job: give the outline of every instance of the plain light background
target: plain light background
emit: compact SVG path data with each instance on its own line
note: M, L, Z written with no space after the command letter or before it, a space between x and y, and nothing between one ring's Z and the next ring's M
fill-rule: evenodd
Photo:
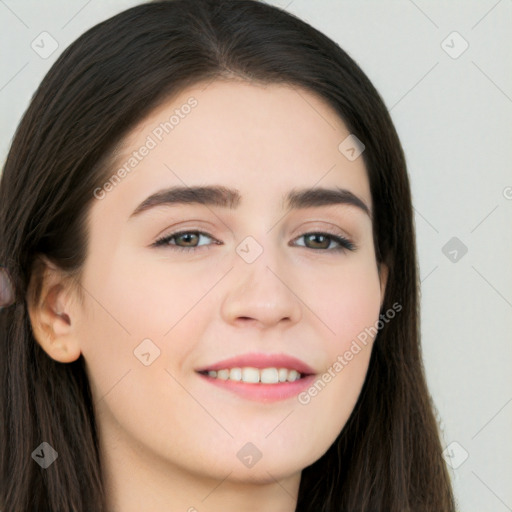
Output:
M512 511L512 379L510 369L512 361L512 174L511 169L512 143L512 0L451 1L401 0L371 1L339 0L275 0L267 2L289 11L328 35L355 59L379 91L391 112L406 154L413 195L421 280L422 344L428 384L439 414L445 449L460 512ZM63 49L91 26L139 2L125 0L0 0L1 43L0 80L0 162L3 166L14 131L36 87ZM31 46L41 42L41 32L48 32L59 46L51 55L42 57Z

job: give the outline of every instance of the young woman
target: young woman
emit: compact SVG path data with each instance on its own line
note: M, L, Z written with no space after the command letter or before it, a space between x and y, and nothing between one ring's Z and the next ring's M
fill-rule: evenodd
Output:
M40 85L16 133L0 182L0 255L3 308L0 312L1 372L1 511L241 511L454 511L454 501L422 365L419 338L418 282L410 188L401 144L381 98L357 64L331 40L293 15L254 0L173 0L139 5L95 26L66 49Z

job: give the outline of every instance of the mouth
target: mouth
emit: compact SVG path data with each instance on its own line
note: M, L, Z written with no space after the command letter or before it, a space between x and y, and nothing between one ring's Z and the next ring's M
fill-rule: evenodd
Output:
M294 382L306 377L311 374L304 374L299 372L295 369L270 367L261 369L253 367L235 367L216 370L205 370L197 372L213 379L228 381L241 382L251 384L263 384L270 385L288 382Z
M314 379L316 374L313 369L302 361L293 357L285 355L253 354L246 355L222 361L196 371L205 381L247 399L266 402L272 402L293 397L309 386Z

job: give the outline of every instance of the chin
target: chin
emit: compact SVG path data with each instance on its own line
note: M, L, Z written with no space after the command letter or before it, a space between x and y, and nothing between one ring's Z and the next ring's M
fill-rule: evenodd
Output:
M237 467L230 470L232 471L228 478L231 481L241 483L263 485L272 484L276 482L296 475L302 471L303 467L297 465L295 461L288 464L273 464L259 467L261 461L249 470L249 468ZM227 472L222 475L222 479L227 473Z

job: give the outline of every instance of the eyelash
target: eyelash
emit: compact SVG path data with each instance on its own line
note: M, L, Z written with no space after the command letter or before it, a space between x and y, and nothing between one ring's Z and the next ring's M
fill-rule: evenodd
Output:
M211 248L211 244L205 246L187 247L181 247L175 244L169 244L169 241L184 234L191 234L204 235L214 240L216 239L205 232L189 230L190 231L181 231L167 235L159 239L152 244L152 247L170 247L171 250L188 252L192 251L196 251L201 247ZM339 244L339 247L332 249L314 249L303 246L302 247L316 251L339 252L352 251L356 250L356 245L343 236L336 235L326 232L320 232L314 231L300 235L297 239L310 235L318 235L325 236ZM217 242L215 245L219 245Z

